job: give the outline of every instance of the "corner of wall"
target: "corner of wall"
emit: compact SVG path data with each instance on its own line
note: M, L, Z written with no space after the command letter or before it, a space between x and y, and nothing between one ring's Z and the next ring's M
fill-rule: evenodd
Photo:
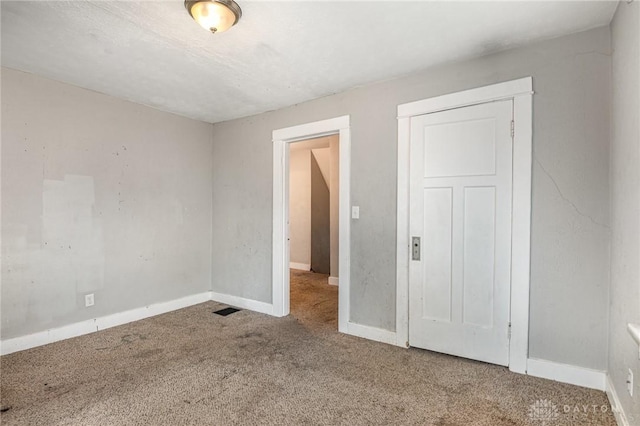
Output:
M617 422L618 426L632 426L628 420L622 407L621 403L614 386L613 387L611 376L607 373L606 382L606 387L605 391L610 404L612 412Z
M215 186L213 180L214 149L215 143L215 124L211 122L210 127L211 160L210 164L211 170L210 176L211 182L210 206L211 216L209 234L209 280L209 286L208 290L213 293L213 263L212 259L213 255L213 241L214 217L213 213L214 205L214 190Z
M609 287L608 345L607 374L607 394L619 425L636 425L640 416L640 401L637 384L633 397L627 391L626 382L629 369L640 377L640 364L638 360L638 343L628 329L629 323L640 323L640 317L637 306L640 293L640 269L637 262L640 257L640 223L638 214L640 210L639 182L640 150L638 143L640 132L640 2L620 1L610 24L612 52L611 97L612 108L610 134L610 213L611 221Z

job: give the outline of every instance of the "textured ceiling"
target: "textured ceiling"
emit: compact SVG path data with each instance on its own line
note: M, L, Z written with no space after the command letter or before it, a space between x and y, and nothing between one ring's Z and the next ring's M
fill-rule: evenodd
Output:
M413 73L434 65L479 55L608 24L616 8L616 2L450 2L308 1L284 2L239 0L244 14L238 25L227 32L212 36L191 19L180 0L150 2L114 1L1 1L1 65L25 71L204 121L217 122L275 109L343 91L349 88Z

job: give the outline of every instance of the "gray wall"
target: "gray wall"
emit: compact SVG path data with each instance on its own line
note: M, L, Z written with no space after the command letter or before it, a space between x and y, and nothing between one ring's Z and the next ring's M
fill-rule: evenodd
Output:
M311 156L311 149L291 149L289 161L289 216L290 262L307 265L311 265Z
M25 73L3 68L1 77L2 147L2 239L1 336L5 339L207 291L210 287L211 173L211 125L173 115ZM85 309L83 296L88 293L95 293L95 306Z
M329 274L330 268L330 195L328 186L322 174L315 155L311 154L311 171L311 270L316 273Z
M256 116L215 124L214 129L213 290L271 303L272 184L272 153L271 132L276 129L348 114L351 118L352 142L351 178L352 204L360 206L360 219L352 222L351 255L351 320L357 323L391 330L395 329L395 275L397 126L396 109L398 104L531 75L535 79L534 124L533 215L530 352L532 357L602 370L606 368L607 346L609 250L608 151L610 103L610 30L604 27L480 58L434 68L413 76L357 89Z
M289 144L289 227L290 261L297 268L309 270L312 263L312 246L314 242L312 238L312 185L311 164L314 157L320 167L321 178L330 179L331 160L330 155L330 144L333 140L337 140L337 135L312 139Z
M640 385L640 370L638 360L638 347L626 330L627 323L640 324L640 195L638 187L640 182L640 39L640 4L620 2L612 23L613 66L612 71L613 90L611 148L611 270L609 350L609 365L608 370L612 383L628 417L629 423L633 425L640 424ZM635 387L633 399L627 394L626 380L628 367L634 371Z
M339 276L339 136L332 136L330 143L330 194L330 276L336 278Z

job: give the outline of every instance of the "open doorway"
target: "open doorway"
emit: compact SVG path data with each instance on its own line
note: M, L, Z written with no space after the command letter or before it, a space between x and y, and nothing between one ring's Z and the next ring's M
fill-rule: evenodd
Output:
M338 240L339 232L339 134L289 143L289 235L290 257L290 310L292 315L309 326L337 329L338 316L339 248Z
M290 194L290 146L307 141L333 137L337 139L337 166L334 170L338 176L334 181L338 191L337 221L339 224L337 234L337 250L329 251L329 272L315 281L324 288L335 292L335 287L330 284L337 284L338 300L338 331L349 333L350 243L350 139L349 115L276 130L273 133L273 272L272 280L273 286L273 314L277 316L285 316L290 313L291 297L291 262L300 264L306 269L305 258L297 262L290 258L291 247L290 234L289 200ZM312 267L311 255L308 262L310 274ZM331 263L331 254L338 258ZM334 272L330 271L333 262ZM329 234L329 244L332 242Z

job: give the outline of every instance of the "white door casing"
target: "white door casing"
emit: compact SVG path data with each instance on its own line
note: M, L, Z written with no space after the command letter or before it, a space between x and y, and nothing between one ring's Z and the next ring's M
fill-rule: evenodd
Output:
M287 316L290 310L289 253L289 198L289 144L303 140L335 134L339 135L339 249L339 272L340 284L338 288L338 327L341 332L349 332L350 250L350 154L351 148L350 119L348 115L275 130L272 134L273 142L273 213L272 300L273 316Z
M509 330L512 163L511 133L512 100L505 100L450 110L411 118L410 171L410 235L421 239L421 256L410 261L409 312L409 341L412 346L502 365L509 365Z
M409 203L411 118L417 116L495 101L512 100L514 125L513 156L511 252L511 286L510 305L511 339L509 343L509 369L514 372L527 373L529 307L531 198L532 136L532 77L527 77L519 79L444 95L398 106L398 170L397 209L396 341L397 346L409 347L409 267L411 252L409 221Z

